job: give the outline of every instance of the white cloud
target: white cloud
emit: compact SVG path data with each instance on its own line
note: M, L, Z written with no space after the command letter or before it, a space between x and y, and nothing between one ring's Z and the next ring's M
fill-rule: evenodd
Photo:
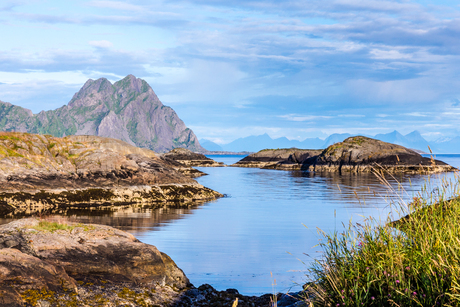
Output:
M89 1L88 5L101 8L107 8L119 10L132 11L142 11L146 9L141 6L132 4L120 1Z
M419 112L409 112L411 113L406 113L402 115L417 117L426 117L429 115Z
M287 115L281 115L277 117L283 118L289 121L301 122L306 121L311 121L321 119L329 119L333 117L331 116L324 116L306 115L289 114Z
M411 59L413 55L409 54L406 54L402 53L398 50L389 50L374 49L370 50L371 58L383 60L388 60L386 59L392 60Z
M113 47L113 43L109 41L105 40L102 40L98 41L89 41L89 44L92 46L100 48L109 48Z

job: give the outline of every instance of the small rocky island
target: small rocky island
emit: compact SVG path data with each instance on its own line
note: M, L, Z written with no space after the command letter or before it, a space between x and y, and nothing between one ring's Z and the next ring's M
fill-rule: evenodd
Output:
M191 168L159 157L151 150L136 147L119 140L94 136L71 136L60 138L44 135L13 132L1 132L0 137L0 212L4 215L11 212L18 213L26 213L41 210L68 207L86 207L102 205L124 205L138 203L190 202L196 200L211 200L222 196L222 194L202 186L184 173L191 172Z
M184 148L176 148L166 153L161 155L162 158L173 160L182 164L186 166L193 167L221 167L225 166L223 162L217 162L211 159L200 153L196 153Z
M298 170L302 169L302 163L307 160L313 157L317 157L323 150L310 150L304 149L290 148L288 149L265 149L247 156L231 166L238 167L260 168L269 169Z
M412 150L401 146L362 136L355 136L330 146L324 150L280 149L263 150L248 156L231 166L238 167L252 167L278 169L305 170L319 172L349 172L354 173L371 172L382 167L386 171L392 173L425 174L436 173L456 170L457 169L441 161L431 158L427 158Z

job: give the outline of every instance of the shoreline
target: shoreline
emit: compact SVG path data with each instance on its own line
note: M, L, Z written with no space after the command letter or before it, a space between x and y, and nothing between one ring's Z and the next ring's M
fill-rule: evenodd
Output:
M237 300L239 307L268 306L272 300L284 303L278 306L294 307L307 306L299 303L300 293L252 296L239 294L238 289L228 289L221 292L206 284L195 287L169 256L157 250L155 246L143 243L130 234L109 226L94 224L73 223L61 218L23 218L0 226L0 268L5 274L0 275L0 303L9 306L88 306L96 303L100 306L113 306L120 304L135 304L132 306L152 306L156 305L181 307L204 306L228 306Z

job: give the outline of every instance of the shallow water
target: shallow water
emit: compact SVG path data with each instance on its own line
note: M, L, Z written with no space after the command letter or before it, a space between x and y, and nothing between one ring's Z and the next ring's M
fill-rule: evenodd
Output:
M306 281L305 271L312 258L321 255L314 246L318 243L317 227L327 232L344 229L342 223L362 220L364 216L381 217L384 221L391 209L389 204L397 199L393 193L388 194L388 189L372 174L353 175L349 174L341 175L333 173L322 175L299 171L262 170L258 169L225 167L221 168L198 168L210 175L197 179L201 184L228 195L224 198L185 209L168 208L152 209L129 207L117 212L101 211L86 213L68 212L73 219L87 222L108 224L129 231L142 241L156 246L171 257L196 286L207 282L219 290L236 287L243 294L259 294L277 291L300 290L299 286ZM403 194L404 200L410 200L426 181L427 176L398 176L389 179L398 194ZM438 159L455 166L460 167L460 155L438 155ZM240 156L211 156L215 160L231 164L239 160ZM431 176L429 190L434 189L441 180L439 176ZM442 177L453 178L452 173Z

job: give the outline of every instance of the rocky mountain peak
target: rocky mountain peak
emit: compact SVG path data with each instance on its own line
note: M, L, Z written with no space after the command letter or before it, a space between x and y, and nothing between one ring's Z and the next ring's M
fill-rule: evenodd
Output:
M205 151L200 145L194 133L188 128L171 108L164 106L147 82L132 75L129 75L113 84L105 78L100 78L96 80L89 79L74 96L68 104L56 110L39 112L36 116L19 107L13 106L24 111L18 112L8 111L12 108L5 108L0 111L0 118L6 117L8 119L0 125L0 130L7 131L18 131L49 134L60 137L66 135L93 135L116 138L136 146L148 148L158 152L165 152L178 147L185 148L195 151Z

